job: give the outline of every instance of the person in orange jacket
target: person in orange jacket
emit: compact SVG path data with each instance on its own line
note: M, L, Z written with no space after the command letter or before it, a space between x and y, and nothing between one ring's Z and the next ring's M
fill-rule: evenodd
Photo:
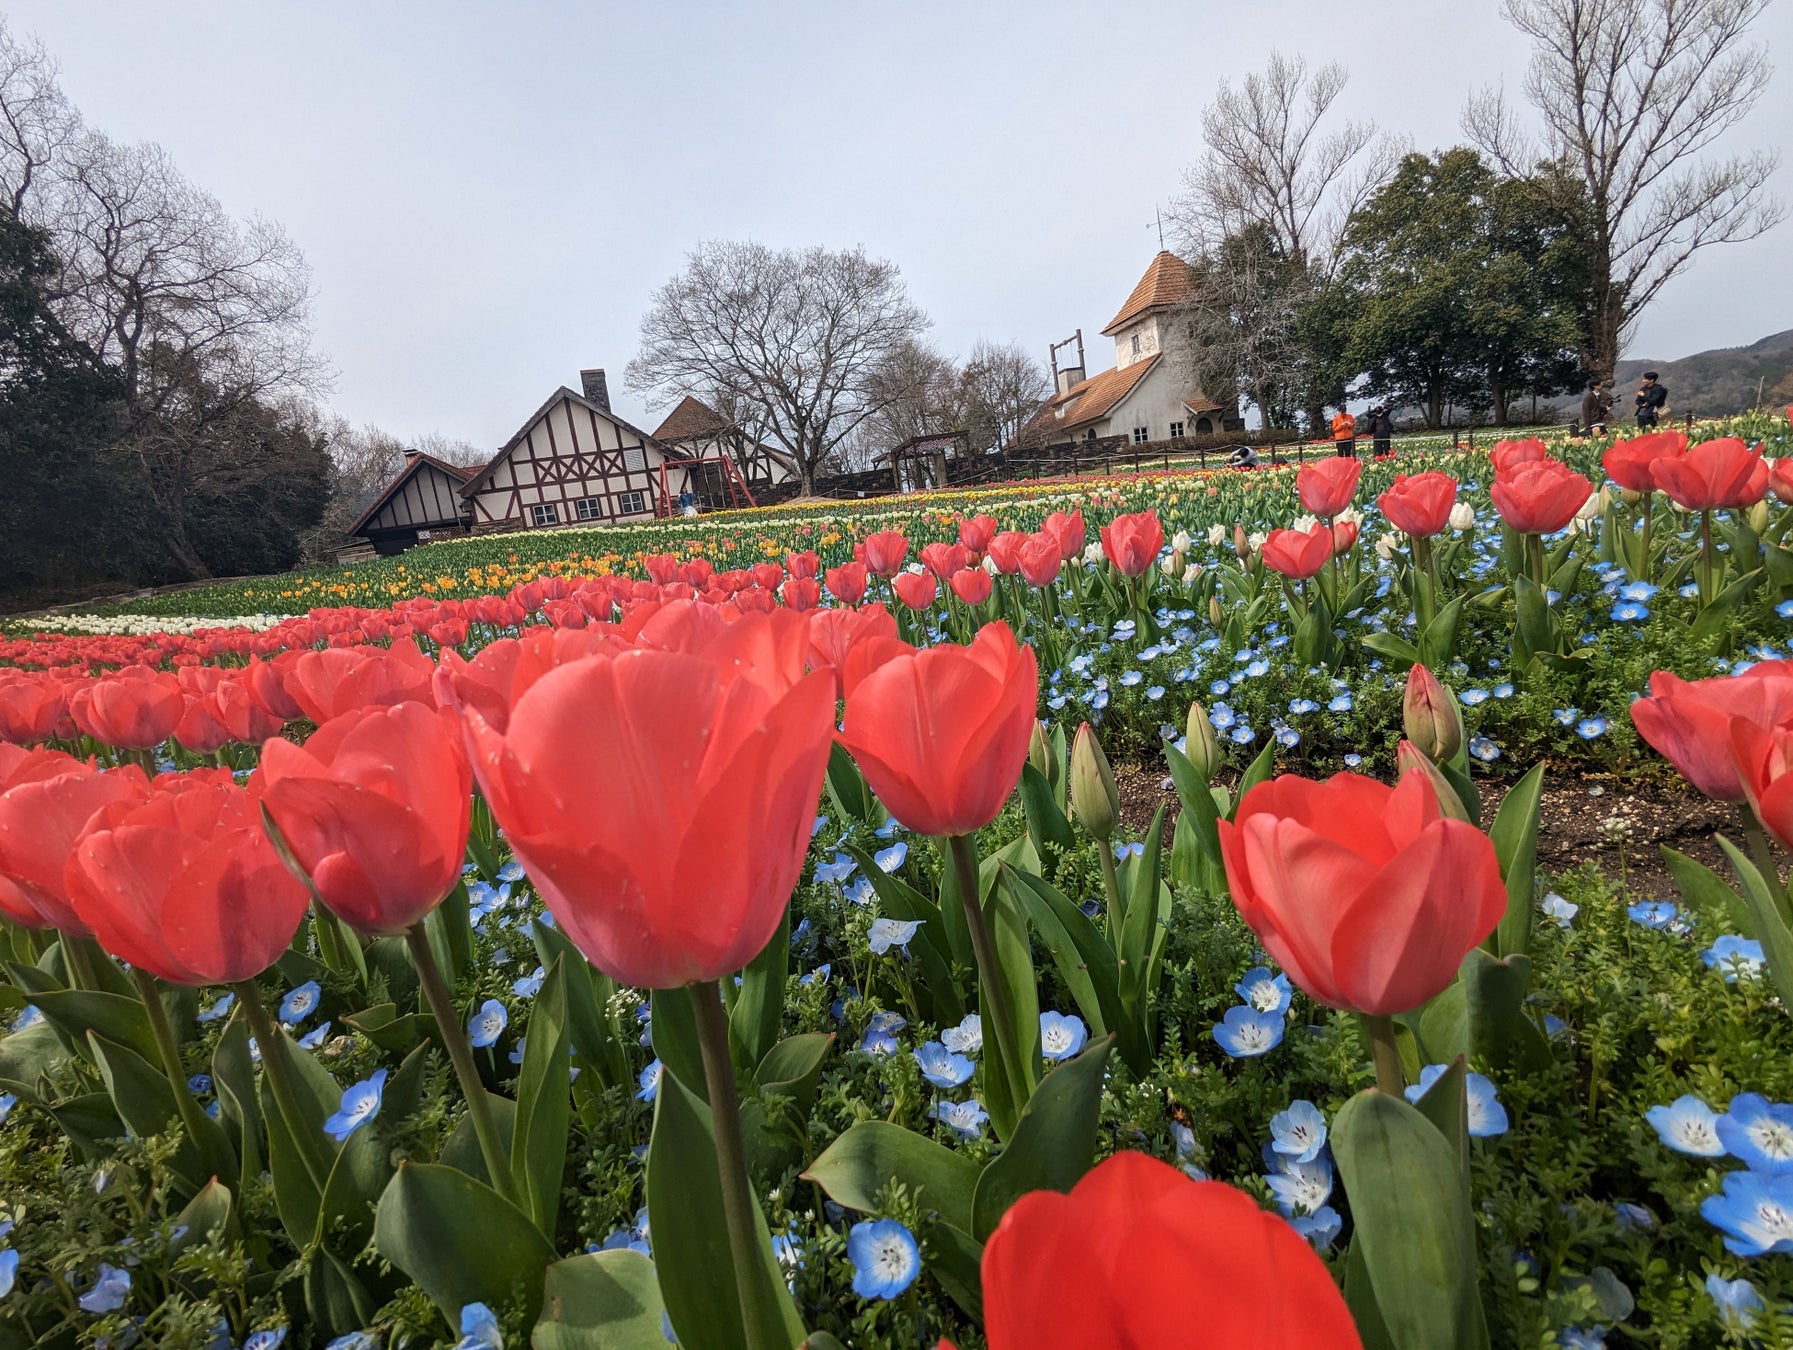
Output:
M1331 422L1331 429L1338 456L1355 458L1356 419L1341 404Z

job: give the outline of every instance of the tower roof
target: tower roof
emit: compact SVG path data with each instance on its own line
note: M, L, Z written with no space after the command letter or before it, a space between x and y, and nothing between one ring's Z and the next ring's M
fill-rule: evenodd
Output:
M1151 310L1169 306L1189 298L1195 292L1189 266L1174 254L1165 249L1156 255L1118 313L1102 331L1104 335L1112 336L1117 330Z

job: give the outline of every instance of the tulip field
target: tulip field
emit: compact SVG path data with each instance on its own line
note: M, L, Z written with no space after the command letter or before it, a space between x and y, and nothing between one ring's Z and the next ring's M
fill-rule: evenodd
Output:
M439 543L358 567L239 581L8 624L0 632L0 1280L0 1347L715 1349L1393 1348L1793 1346L1793 427L1765 416L1605 441L1507 440L1485 450L1043 483ZM1547 788L1718 804L1727 825L1690 851L1546 868ZM1675 898L1639 889L1645 862Z

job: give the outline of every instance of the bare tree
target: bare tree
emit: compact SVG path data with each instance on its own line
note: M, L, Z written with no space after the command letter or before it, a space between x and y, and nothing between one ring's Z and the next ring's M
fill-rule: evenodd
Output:
M57 84L57 67L39 40L14 38L0 16L0 184L4 184L6 201L15 216L26 217L26 206L43 173L80 131L80 118Z
M464 438L453 437L438 431L432 431L415 438L410 448L452 465L462 467L483 466L493 457L491 452L480 448Z
M653 396L660 406L680 395L727 390L731 401L754 408L753 424L796 461L804 493L813 492L817 472L862 424L887 405L889 391L880 389L875 374L894 349L927 329L928 318L910 301L894 264L868 258L863 251L777 250L752 242L710 241L698 245L687 258L684 270L658 290L641 325L641 351L626 370L628 387Z
M1485 91L1472 100L1464 116L1465 131L1511 174L1529 173L1539 160L1555 161L1585 189L1594 281L1587 366L1594 377L1609 378L1631 328L1646 305L1707 246L1757 237L1783 219L1782 207L1764 192L1779 157L1770 151L1710 158L1704 152L1745 117L1766 85L1770 70L1765 51L1745 35L1768 0L1505 0L1504 14L1534 45L1524 91L1542 126L1530 136L1498 90Z
M1038 361L1020 343L999 344L980 339L974 346L960 373L962 413L974 452L1000 452L1014 443L1022 427L1051 393L1048 374Z
M1235 390L1257 409L1264 428L1292 425L1312 373L1301 335L1301 310L1309 292L1306 276L1285 254L1275 230L1259 222L1240 230L1199 255L1193 267L1192 298L1181 307L1175 318L1187 324L1192 340L1176 349L1187 379L1226 404Z
M1402 146L1369 123L1328 118L1349 78L1343 66L1332 62L1310 73L1305 59L1272 52L1263 74L1249 73L1237 90L1225 83L1201 116L1205 146L1199 159L1184 172L1184 190L1170 212L1180 241L1190 254L1213 253L1222 241L1258 224L1273 231L1282 256L1303 272L1326 273L1351 212L1389 174Z
M897 343L869 376L867 393L878 408L863 421L846 449L852 467L870 467L877 454L918 436L960 430L963 422L961 371L955 361L922 341L908 340Z

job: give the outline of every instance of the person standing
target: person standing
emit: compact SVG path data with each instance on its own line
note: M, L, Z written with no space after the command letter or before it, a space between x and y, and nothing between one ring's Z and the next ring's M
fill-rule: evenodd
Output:
M1645 371L1635 397L1637 425L1642 429L1657 425L1667 405L1668 399L1666 387L1658 382L1658 371Z
M1331 421L1331 430L1338 457L1356 457L1355 440L1357 428L1355 419L1342 404Z
M1603 381L1597 381L1591 384L1582 401L1582 423L1589 435L1605 435L1612 404L1610 383Z
M1380 404L1369 411L1367 429L1372 439L1374 458L1388 457L1392 452L1392 436L1394 428L1389 408L1386 404Z

